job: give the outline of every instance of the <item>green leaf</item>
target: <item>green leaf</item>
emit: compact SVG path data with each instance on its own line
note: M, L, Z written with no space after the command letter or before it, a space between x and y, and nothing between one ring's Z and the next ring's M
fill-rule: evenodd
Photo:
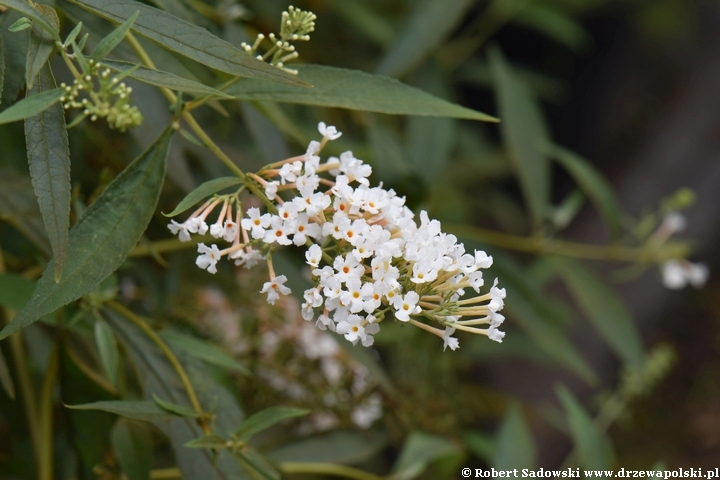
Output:
M72 44L76 39L80 33L83 25L81 21L80 21L67 36L63 45L66 47Z
M279 462L307 462L356 464L367 460L375 455L387 445L388 439L386 434L375 430L360 432L353 430L333 430L333 431L304 438L300 440L288 443L268 453L269 458Z
M173 330L160 331L160 336L170 345L178 349L182 350L186 353L207 363L238 371L246 375L251 375L250 371L236 360L213 344Z
M513 70L507 63L499 49L495 48L490 50L489 58L491 70L493 74L498 111L502 121L500 129L504 145L509 150L509 155L519 180L534 227L539 227L546 215L548 208L550 188L550 165L542 150L549 141L549 137L540 108L527 86L514 74Z
M112 385L118 386L118 375L119 355L115 337L112 331L105 321L99 316L94 323L94 331L95 341L102 364L108 379Z
M24 87L25 81L25 66L29 41L29 31L26 32L14 33L8 31L8 27L19 17L18 13L10 11L0 16L0 37L4 46L4 57L5 71L4 84L2 94L2 102L8 105L14 103L20 90Z
M54 265L51 261L39 282L29 303L0 333L0 341L45 315L93 290L99 283L119 267L140 238L151 218L158 200L165 172L165 161L173 130L169 128L153 144L110 183L70 232L68 253L64 276L59 282L55 282Z
M233 454L238 462L247 472L251 474L253 478L263 480L281 480L281 474L270 464L268 460L255 449L250 447L251 448L246 448Z
M635 368L642 368L644 354L641 338L631 315L621 298L603 282L577 261L567 258L558 257L553 260L558 272L582 310L613 350L626 362Z
M55 104L37 115L26 118L24 126L30 175L53 253L55 268L55 280L60 281L67 256L68 244L71 189L69 145L64 109L61 104ZM40 72L36 86L28 92L28 100L56 88L55 80L48 63Z
M521 410L517 404L513 404L509 409L500 427L496 442L496 445L493 457L492 466L498 470L508 470L516 468L524 468L533 469L536 465L536 449L530 429L526 423Z
M107 401L102 401L78 405L66 405L67 408L78 410L100 410L136 420L147 421L164 421L176 418L178 417L162 409L155 403L147 401L119 400L111 400Z
M129 479L136 480L149 480L153 459L153 448L151 427L146 424L121 418L116 423L111 432L111 444L118 462Z
M572 177L602 215L610 230L614 235L620 231L620 209L611 186L605 177L586 159L571 151L556 145L552 145L548 147L548 154L557 160Z
M416 66L451 33L454 28L463 18L469 9L475 4L475 0L427 0L420 2L415 2L417 6L408 19L407 23L393 45L381 61L376 70L378 74L401 77L409 72Z
M227 440L220 436L215 434L208 434L192 440L186 443L184 447L193 448L207 448L220 449L227 448Z
M25 73L27 88L32 89L37 76L46 65L48 59L54 48L54 43L53 36L47 31L42 28L36 23L34 23L30 33L30 40L27 53ZM54 26L57 32L59 29L59 19L56 12L52 7L41 4L36 4L35 7L47 21L49 23Z
M566 412L568 422L575 447L579 455L581 466L587 469L598 470L607 470L611 467L612 449L610 442L597 428L589 415L570 391L563 385L557 385L555 390Z
M512 18L512 22L526 26L540 32L573 50L578 51L590 42L590 37L581 24L573 18L554 8L534 2L527 2L525 6Z
M23 31L32 28L33 21L26 17L22 17L8 27L8 31L15 33Z
M0 274L0 305L4 307L9 308L16 311L22 309L27 303L31 297L36 284L36 282L25 278L19 275L7 273L9 274Z
M170 402L165 401L153 394L153 398L156 403L164 410L178 416L194 418L200 416L196 411L189 407L175 404Z
M9 398L15 400L15 390L13 381L7 364L4 356L1 349L0 351L0 385L7 394Z
M97 62L106 57L124 38L139 15L139 11L134 11L136 12L132 15L98 43L92 53L91 58Z
M168 13L133 0L115 0L111 2L104 0L71 0L72 2L101 17L119 24L130 17L137 11L141 12L132 26L133 31L158 43L166 48L207 66L236 76L254 78L301 86L311 86L296 77L257 59L212 34L206 30L174 16Z
M447 117L496 122L496 118L480 112L451 103L409 86L389 77L374 75L360 71L317 65L297 65L299 78L315 86L311 89L307 89L275 84L249 79L232 85L224 91L241 100L259 100L339 108L398 115L409 115Z
M408 158L416 167L415 171L424 179L427 185L432 185L436 183L439 175L443 173L449 163L456 136L457 125L451 118L413 117L407 118ZM449 90L439 69L427 67L419 70L413 77L413 83L426 91L431 92L441 98L449 96Z
M271 407L254 414L242 422L236 433L239 439L243 441L247 440L255 434L272 426L285 419L305 415L310 412L304 409L280 407Z
M443 438L415 431L411 434L405 442L399 457L393 468L393 473L392 478L399 480L407 480L415 478L425 471L430 464L442 457L450 455L458 451L458 447Z
M104 59L102 64L116 71L125 72L136 69L128 76L144 83L173 90L186 92L191 94L212 95L224 98L232 98L232 96L221 91L205 85L196 81L184 78L168 72L150 69L138 64L114 60Z
M169 400L176 404L187 403L187 395L175 370L155 344L135 325L113 310L103 309L104 316L133 360L141 379L145 397L150 400L154 394ZM187 449L184 444L204 434L195 418L172 416L174 420L169 422L152 421L170 440L178 466L183 474L183 478L216 480L239 478L240 467L227 451L220 451L215 455L207 449ZM186 372L196 392L201 405L212 406L218 417L213 429L218 435L229 438L234 428L241 423L242 414L233 395L218 384L205 368L203 364L181 351L173 350ZM155 409L163 410L151 401Z
M235 177L221 177L206 182L197 187L186 196L170 214L163 214L167 217L173 217L189 209L199 202L199 201L224 189L243 183L242 179Z
M380 46L386 47L392 42L395 35L395 30L392 23L381 12L377 12L372 7L361 2L349 2L345 0L332 0L332 9L347 22L359 30L369 39L373 41Z
M5 110L0 115L0 124L3 124L25 119L36 115L47 109L60 100L64 93L64 89L57 88L27 97L17 102Z
M483 432L475 431L465 434L464 439L469 451L480 459L484 460L488 465L492 462L495 450L495 441Z
M14 10L31 19L34 23L38 25L49 33L54 41L61 41L58 31L58 28L47 21L43 14L29 5L25 0L0 0L0 4Z

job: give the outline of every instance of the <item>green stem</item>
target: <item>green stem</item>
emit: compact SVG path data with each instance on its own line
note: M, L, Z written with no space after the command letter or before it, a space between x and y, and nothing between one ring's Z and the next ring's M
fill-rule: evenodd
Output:
M147 322L133 312L117 302L111 300L106 303L109 307L129 320L144 332L161 351L173 367L180 379L182 383L192 407L199 416L198 422L206 434L211 433L207 423L204 419L205 414L199 401L193 386L186 372L173 352L156 332L152 328Z
M41 433L39 440L39 460L38 467L39 471L38 476L39 480L52 480L54 476L53 423L54 393L54 389L58 374L59 366L59 343L55 342L49 358L41 390L39 416Z
M655 252L651 251L646 248L615 245L591 245L551 239L540 237L525 237L483 229L476 227L460 225L446 225L447 230L461 236L484 243L497 246L506 249L536 254L557 255L591 260L614 261L637 263L651 263L657 260Z
M245 177L244 172L218 147L197 122L189 111L183 111L182 116L191 129L206 147L234 173L241 178ZM142 46L131 32L126 33L126 39L143 64L149 68L157 70L155 64ZM161 88L161 91L171 105L176 105L178 97L172 91L166 88Z
M183 250L197 247L197 242L182 242L176 238L172 238L148 243L146 244L140 244L133 248L128 255L130 257L137 257Z
M384 480L384 478L358 469L342 465L317 462L284 462L279 464L279 470L285 474L301 474L310 473L339 476L340 477L358 480Z

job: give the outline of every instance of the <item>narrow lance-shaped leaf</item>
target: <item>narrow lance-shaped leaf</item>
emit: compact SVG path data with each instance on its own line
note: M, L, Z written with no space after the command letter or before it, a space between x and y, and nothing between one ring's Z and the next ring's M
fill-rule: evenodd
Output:
M129 479L136 480L149 480L152 466L153 454L152 433L149 425L142 423L125 419L119 419L111 431L111 442L113 450L121 467Z
M54 49L54 43L53 36L38 24L34 23L31 29L30 38L26 60L26 72L25 70L27 88L31 89L40 71L45 67L49 57ZM59 30L59 19L56 12L52 7L41 4L36 4L35 8L39 11L44 18L57 30Z
M9 32L9 28L21 15L14 11L8 11L0 17L0 37L4 46L4 53L3 58L5 66L4 82L1 100L6 104L11 104L16 101L19 91L24 88L25 82L25 70L26 56L29 40L29 30L16 33Z
M239 371L247 375L251 374L249 370L231 356L220 349L210 342L206 342L192 336L171 330L160 332L160 336L172 347L182 350L186 353L207 363L234 370Z
M611 445L608 439L599 431L586 411L570 391L563 385L557 385L555 390L566 412L572 438L580 459L581 466L590 470L606 470L610 467L612 455Z
M153 400L157 403L159 407L168 412L175 415L183 417L198 417L199 415L196 411L189 407L175 404L170 402L165 401L161 399L155 395L153 395Z
M393 479L402 480L407 480L415 478L421 474L432 462L442 457L456 452L459 449L453 444L443 438L419 432L413 432L407 440L406 440L397 462L393 468Z
M227 440L220 436L215 434L207 434L192 440L186 443L184 447L193 448L212 448L216 449L227 448Z
M37 115L25 119L25 132L28 161L32 182L53 253L55 269L55 281L60 281L67 256L71 190L69 145L63 106L57 103ZM36 86L29 93L29 98L51 91L57 87L48 63L40 72Z
M611 186L605 177L587 160L573 152L557 145L548 146L550 155L556 159L574 179L602 215L612 233L617 234L620 230L620 208L614 194Z
M182 91L190 94L213 95L224 98L232 98L232 96L219 90L213 88L196 81L184 78L168 72L150 69L137 64L122 61L103 59L102 64L113 70L120 72L124 74L133 69L135 69L128 76L141 82L156 86L178 91Z
M110 53L124 38L139 15L139 11L137 11L98 43L91 56L93 60L98 61L102 59Z
M534 228L538 227L544 219L549 201L550 185L550 165L542 150L548 142L549 136L539 107L528 88L514 73L507 63L499 49L491 49L489 59L494 81L499 114L502 119L500 127L504 145L508 149L510 158L517 174Z
M206 182L202 184L189 193L177 206L171 213L164 215L168 217L173 217L187 210L196 204L201 200L223 189L243 183L242 179L235 177L221 177Z
M235 435L242 440L248 439L255 434L272 426L285 419L305 415L310 412L304 409L277 407L272 407L254 414L245 420L240 426Z
M475 0L428 0L421 2L416 2L417 7L410 16L405 27L393 45L381 61L376 70L378 74L400 77L404 75L417 65L436 47L444 40L462 19L469 8L475 4Z
M140 238L151 218L157 204L165 172L165 161L173 130L169 128L152 145L111 182L76 225L70 231L68 252L64 275L59 282L55 282L54 261L49 264L38 284L29 303L0 333L0 341L45 315L93 290L99 283L119 267Z
M42 112L59 101L64 94L64 90L60 88L56 88L22 99L5 110L0 115L0 125L26 119Z
M132 30L150 39L179 54L210 67L236 76L256 78L294 85L310 86L296 77L257 59L212 34L205 29L192 24L168 13L133 0L115 0L111 2L104 0L69 0L74 3L110 21L121 23L139 11L139 16L132 26Z
M97 318L94 325L94 329L95 341L102 364L108 379L112 385L117 386L118 376L118 363L119 355L116 340L113 331L102 318Z
M53 40L60 41L58 29L45 19L42 13L32 7L24 0L0 0L0 5L5 6L18 12L27 17L51 34Z
M498 470L507 470L517 468L534 468L536 463L536 448L530 430L523 416L522 411L518 405L514 404L509 409L500 427L497 439L492 466Z
M178 417L164 410L153 402L145 401L117 400L117 401L110 400L78 405L66 405L67 408L78 410L99 410L108 412L132 419L146 421L159 421L176 419Z
M236 83L224 91L241 100L258 100L340 108L389 114L461 118L465 119L494 122L499 121L490 115L457 105L433 96L421 90L409 86L389 77L370 74L360 71L317 65L297 65L299 78L315 86L311 89L306 89L269 83L251 79Z
M636 368L640 368L643 364L644 354L640 335L631 315L621 298L610 288L577 261L565 258L557 258L553 260L562 278L580 307L597 330L605 339L614 351L626 362Z

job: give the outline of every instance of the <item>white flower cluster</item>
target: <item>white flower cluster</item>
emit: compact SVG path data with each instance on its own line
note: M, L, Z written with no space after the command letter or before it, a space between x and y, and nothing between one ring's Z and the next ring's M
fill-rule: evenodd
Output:
M197 266L215 274L217 261L225 255L249 269L276 245L308 246L305 257L311 269L315 285L303 293L302 318L315 321L318 328L337 332L354 344L372 345L385 317L419 327L443 339L445 348L457 349L459 344L453 333L458 330L485 335L500 343L505 333L497 329L505 318L499 312L503 307L505 289L497 288L497 278L487 294L479 295L484 282L481 270L491 266L492 258L482 251L467 252L454 235L442 233L439 221L429 219L425 211L420 212L420 225L416 223L414 214L394 191L370 186L368 178L373 170L348 151L321 164L318 154L327 142L341 136L334 127L319 123L322 142L311 141L305 154L273 164L249 177L263 188L268 200L268 213L252 207L241 220L238 195L219 196L208 201L183 223L172 222L168 227L184 241L190 239L190 233L207 233L233 244L222 251L215 245L198 244ZM284 275L276 276L269 258L270 279L261 291L270 303L289 293ZM216 222L209 227L205 222L207 216L221 204L221 210ZM280 191L289 191L295 196L282 200ZM335 177L333 181L320 176L324 171ZM232 212L233 201L238 205L234 222ZM477 295L462 298L471 289ZM431 323L445 327L442 331Z
M671 259L664 262L661 267L662 281L663 285L667 288L675 290L683 289L688 285L698 288L703 287L707 281L709 274L709 269L705 263L695 263L682 259ZM664 216L663 220L654 235L657 240L664 241L672 235L685 229L687 222L683 214L676 212L670 212Z

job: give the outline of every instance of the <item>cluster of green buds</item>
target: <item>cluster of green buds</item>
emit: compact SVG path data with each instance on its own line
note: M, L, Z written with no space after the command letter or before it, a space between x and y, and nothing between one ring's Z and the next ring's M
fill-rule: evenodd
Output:
M279 37L271 32L267 37L272 43L271 48L263 55L257 55L258 59L269 63L291 74L297 74L297 70L287 68L284 66L286 62L295 59L299 56L291 42L296 41L308 41L310 38L308 34L314 31L316 15L312 12L300 10L290 5L287 10L282 13L281 25ZM249 54L254 55L260 45L266 37L264 34L258 34L257 38L252 46L244 42L240 45Z
M60 84L65 89L65 93L61 100L65 109L75 108L82 109L82 114L75 118L70 127L89 117L92 122L100 118L105 118L111 128L123 131L140 125L144 119L137 106L131 105L130 98L132 88L122 82L123 74L112 75L112 71L100 62L89 59L84 73L78 73L72 85Z

